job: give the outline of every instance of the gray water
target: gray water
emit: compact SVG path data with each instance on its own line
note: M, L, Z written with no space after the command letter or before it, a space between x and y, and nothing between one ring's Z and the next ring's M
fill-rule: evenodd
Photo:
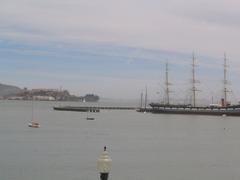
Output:
M40 123L41 127L37 129L27 127L28 122L31 118L31 102L4 101L0 101L0 180L95 180L99 179L96 167L96 161L106 144L108 148L109 154L113 160L112 167L110 174L110 180L225 180L227 179L236 180L240 178L240 117L229 117L207 116L146 114L129 111L115 110L111 111L107 110L103 110L99 113L90 113L89 116L94 117L95 121L86 121L87 114L80 112L65 112L55 111L51 108L56 104L48 102L34 102L34 117Z

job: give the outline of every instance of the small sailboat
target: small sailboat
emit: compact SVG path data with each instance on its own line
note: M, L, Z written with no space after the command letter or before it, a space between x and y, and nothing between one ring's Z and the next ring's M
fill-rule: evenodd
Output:
M40 126L40 124L34 120L34 114L33 109L34 111L33 106L33 99L32 101L32 120L28 123L28 127L35 128L39 128Z

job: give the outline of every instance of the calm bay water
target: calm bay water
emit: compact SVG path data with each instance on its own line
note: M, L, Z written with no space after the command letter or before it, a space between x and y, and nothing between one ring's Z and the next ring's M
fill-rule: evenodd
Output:
M103 110L99 113L89 113L89 116L94 117L95 121L86 121L87 113L75 112L66 112L54 111L52 107L58 104L47 102L34 102L34 116L41 126L39 129L35 129L27 127L28 122L31 118L31 102L4 101L0 101L0 180L99 180L96 168L96 161L103 149L103 146L106 145L113 161L110 179L115 180L212 180L240 179L240 117L227 117L207 116L146 114L129 111L114 110L114 111ZM65 103L65 105L71 105L71 103Z

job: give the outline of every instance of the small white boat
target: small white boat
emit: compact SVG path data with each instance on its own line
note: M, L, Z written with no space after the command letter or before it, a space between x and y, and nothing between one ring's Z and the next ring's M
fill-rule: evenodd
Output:
M32 121L28 123L28 127L37 128L41 127L40 126L40 124L36 122Z
M95 118L93 117L89 117L88 115L89 111L88 109L87 114L86 120L95 120Z

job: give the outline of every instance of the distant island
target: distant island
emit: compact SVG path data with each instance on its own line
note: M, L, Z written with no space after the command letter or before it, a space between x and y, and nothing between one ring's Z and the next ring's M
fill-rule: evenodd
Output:
M72 101L91 102L96 102L100 99L98 95L92 94L87 94L83 96L79 96L71 95L67 90L49 89L32 89L30 90L26 88L22 89L16 86L1 84L0 85L0 99L15 100L30 100L49 101Z

